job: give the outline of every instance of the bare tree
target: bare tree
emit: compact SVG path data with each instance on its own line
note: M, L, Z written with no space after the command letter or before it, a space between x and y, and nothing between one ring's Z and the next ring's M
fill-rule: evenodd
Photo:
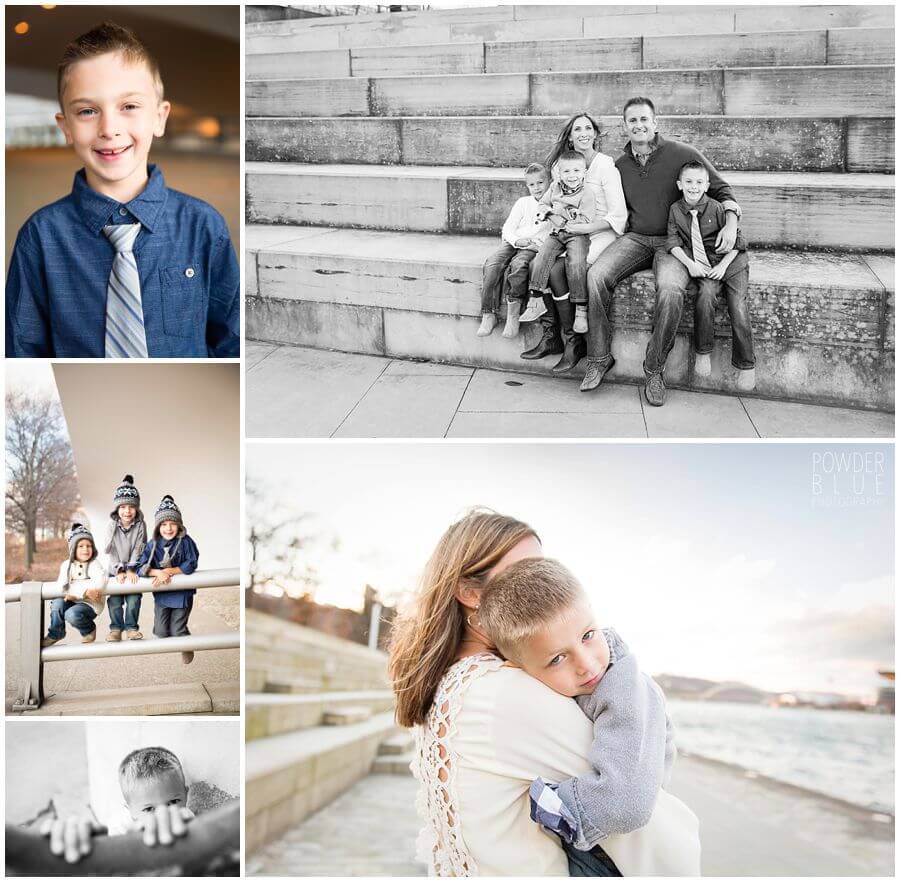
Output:
M317 547L327 545L336 551L338 547L338 539L324 535L316 528L314 516L307 513L299 513L278 501L277 495L248 477L246 489L249 555L249 592L267 590L295 597L306 595L312 596L319 583L318 574L307 553Z
M9 392L6 396L6 529L23 535L25 543L25 566L28 570L34 562L37 527L50 522L57 524L64 511L70 513L78 507L78 494L73 455L68 439L59 402L21 392Z

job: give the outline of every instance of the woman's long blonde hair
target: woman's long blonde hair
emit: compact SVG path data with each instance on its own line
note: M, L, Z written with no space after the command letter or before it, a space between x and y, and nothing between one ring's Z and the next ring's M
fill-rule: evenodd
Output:
M401 616L393 625L388 669L396 697L396 716L399 724L406 727L424 723L440 680L454 660L464 630L465 614L455 594L459 587L482 587L490 570L518 543L537 533L525 523L488 510L480 509L471 511L445 531L424 570L415 604L408 614Z

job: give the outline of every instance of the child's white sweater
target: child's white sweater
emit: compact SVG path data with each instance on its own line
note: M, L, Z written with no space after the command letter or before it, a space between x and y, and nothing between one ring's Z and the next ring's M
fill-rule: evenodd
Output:
M501 235L503 240L514 247L516 242L520 239L532 239L538 247L545 241L550 229L549 221L538 219L537 214L540 203L533 196L529 195L520 198L514 204L506 221L503 226Z
M87 563L66 560L61 564L57 581L57 587L66 593L77 598L82 602L87 603L92 607L97 615L103 612L105 602L102 598L97 602L85 599L85 591L95 589L104 590L107 584L107 576L106 569L96 557L95 559Z

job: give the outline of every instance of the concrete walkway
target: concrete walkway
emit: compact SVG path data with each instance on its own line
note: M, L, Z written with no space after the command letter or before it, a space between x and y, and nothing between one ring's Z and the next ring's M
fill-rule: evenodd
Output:
M868 438L894 436L894 416L890 414L670 389L668 403L660 409L646 405L640 386L612 383L591 394L580 393L575 380L448 365L416 362L247 341L246 346L246 425L248 437L357 437L450 437L489 438L494 437L623 438L708 437L748 438L817 437Z
M237 649L198 652L190 665L183 665L179 653L88 659L46 664L44 670L44 690L46 696L60 699L60 713L123 713L125 704L134 705L134 699L141 700L137 690L143 687L148 701L142 713L179 712L179 708L199 708L212 705L216 696L216 684L237 686L240 681L240 654ZM192 634L218 633L238 629L241 598L239 588L216 588L197 591L189 625ZM16 694L21 668L19 653L19 603L8 603L6 609L6 709L9 714ZM145 640L155 640L152 633L154 606L152 595L144 594L139 621ZM86 708L79 697L77 702L82 708L63 706L65 697L104 690L106 700L98 701L95 709ZM97 619L97 642L104 642L109 630L109 616L106 610ZM81 644L78 632L68 626L64 644ZM169 700L161 710L153 711L151 704L162 706L160 698L168 691ZM45 621L49 622L49 600L45 608Z
M676 764L672 792L687 803L700 818L703 876L893 876L894 848L894 822L877 822L869 812L789 786L749 776L740 769L682 755ZM414 861L415 840L420 826L414 807L417 784L410 776L375 775L365 778L303 824L247 858L247 874L270 876L425 876L426 868Z

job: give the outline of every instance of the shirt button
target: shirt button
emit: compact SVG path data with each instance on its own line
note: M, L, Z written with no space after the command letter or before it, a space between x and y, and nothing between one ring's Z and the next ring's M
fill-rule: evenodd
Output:
M128 210L123 207L122 206L119 210L119 215L124 217L125 216L126 216L128 212L126 211Z
M194 269L190 267L188 267L185 271L184 275L188 278L193 278L195 274L195 273Z

